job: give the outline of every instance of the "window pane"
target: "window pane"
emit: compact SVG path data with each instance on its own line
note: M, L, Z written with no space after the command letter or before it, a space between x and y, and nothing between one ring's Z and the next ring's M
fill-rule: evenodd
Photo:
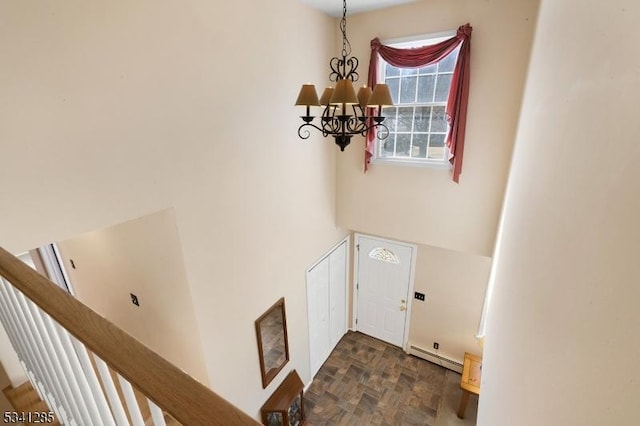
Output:
M393 107L394 108L383 108L383 113L382 115L386 118L383 122L388 128L390 132L394 132L396 128L396 112L397 108Z
M396 141L396 157L409 157L410 154L411 134L397 134Z
M437 65L437 63L424 67L423 67L418 70L419 74L430 74L436 73Z
M447 124L445 116L445 106L433 106L433 112L431 126L431 132L447 132Z
M459 48L458 48L452 52L446 57L439 62L439 66L438 71L441 72L452 72L455 66L456 61L457 59Z
M435 102L443 102L447 101L448 96L451 83L452 74L447 74L445 75L438 75L438 79L436 87Z
M426 159L428 138L429 135L425 133L421 133L415 134L414 132L413 139L413 146L411 154L412 158L417 158Z
M414 103L416 98L416 91L417 77L408 77L406 78L402 78L401 90L400 97L400 103Z
M394 148L395 134L390 133L386 139L380 142L381 147L380 152L380 156L383 157L390 157L394 155Z
M418 102L425 103L429 102L433 102L435 78L434 74L429 76L418 76Z
M432 134L430 138L430 144L428 150L428 158L430 159L441 160L445 159L445 155L447 151L446 147L444 145L444 137L446 136L441 134L435 135Z
M385 76L388 77L395 76L399 76L400 74L400 69L393 66L387 63L385 65Z
M399 92L399 82L400 82L399 78L393 78L389 79L386 79L385 81L389 88L394 104L398 104Z
M413 118L413 113L414 107L400 107L398 108L397 131L404 131L408 132L412 130L411 129Z
M446 133L448 129L445 103L448 99L452 77L459 51L457 48L439 62L431 65L418 68L400 68L384 63L385 81L389 86L392 98L396 106L383 109L382 114L385 118L384 123L389 130L388 138L377 143L378 155L382 158L408 160L412 159L419 162L424 160L446 162L448 153L445 143Z
M444 147L445 143L444 144L445 138L445 134L431 134L430 141L430 147Z
M417 132L429 132L429 126L431 110L431 107L415 107L414 120L415 118L414 131Z

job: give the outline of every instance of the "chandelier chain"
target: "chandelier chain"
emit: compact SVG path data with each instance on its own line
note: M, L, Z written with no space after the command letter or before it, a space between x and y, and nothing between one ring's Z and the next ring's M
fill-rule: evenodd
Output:
M346 34L346 19L347 9L346 0L343 0L343 15L340 23L340 27L342 34L342 55L343 59L347 57L351 54L351 46Z

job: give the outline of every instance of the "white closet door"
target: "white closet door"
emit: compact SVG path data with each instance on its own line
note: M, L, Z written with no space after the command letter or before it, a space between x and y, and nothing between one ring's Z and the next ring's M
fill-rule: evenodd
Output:
M307 298L310 353L310 366L312 377L315 375L346 331L346 300L347 278L346 274L347 256L347 245L344 241L307 272Z
M326 358L325 354L330 345L329 337L330 333L329 324L329 261L322 261L313 268L307 275L307 296L310 346L310 358L311 370L314 375L319 369Z
M346 247L346 243L343 243L330 254L329 259L329 287L330 327L330 344L331 348L329 354L335 347L346 331L346 258L347 252Z

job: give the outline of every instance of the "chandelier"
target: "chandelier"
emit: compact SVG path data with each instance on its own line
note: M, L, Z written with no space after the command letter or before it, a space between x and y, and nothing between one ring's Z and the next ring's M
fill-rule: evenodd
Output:
M357 70L359 62L356 57L351 57L351 47L346 34L346 0L343 0L343 13L340 27L342 34L342 48L341 57L333 57L329 63L330 69L329 80L335 83L335 87L327 87L319 100L314 84L302 84L295 106L306 106L306 115L301 116L304 123L298 128L298 134L301 139L306 139L310 138L309 126L321 132L324 137L333 136L342 152L350 142L352 136L359 135L366 136L367 132L375 129L378 139L385 139L389 133L387 126L383 123L382 108L393 104L387 84L376 84L373 90L365 85L356 94L353 84L359 77ZM310 113L310 107L322 106L322 114L318 125L314 123L314 117ZM367 115L368 110L372 115Z

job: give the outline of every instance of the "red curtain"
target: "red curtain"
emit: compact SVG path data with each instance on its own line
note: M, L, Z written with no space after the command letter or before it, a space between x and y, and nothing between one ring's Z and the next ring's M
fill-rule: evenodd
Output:
M445 141L450 152L449 160L453 167L453 179L457 184L461 172L466 124L467 106L469 91L470 67L470 51L472 27L467 24L458 28L456 36L437 44L417 48L401 49L382 45L378 37L371 41L371 55L369 69L368 84L372 89L378 82L378 56L382 57L385 61L396 67L411 68L423 67L440 61L459 46L461 46L453 73L446 112L449 130ZM375 131L369 131L365 151L365 173L373 155Z

